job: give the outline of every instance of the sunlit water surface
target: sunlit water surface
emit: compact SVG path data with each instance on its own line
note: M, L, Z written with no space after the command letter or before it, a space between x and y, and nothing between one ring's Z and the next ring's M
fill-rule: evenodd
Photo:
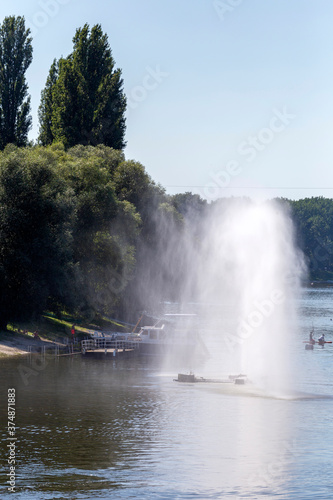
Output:
M178 372L194 369L197 375L215 375L221 373L221 351L226 351L218 331L202 329L202 335L212 356L207 362L193 366L179 365L176 361L168 366L150 361L135 361L94 360L79 356L58 358L1 360L1 465L2 497L9 495L18 499L200 499L332 499L333 469L333 369L333 348L330 344L307 352L303 345L313 324L317 337L324 331L327 340L333 340L333 288L312 288L305 291L299 305L300 320L289 343L294 366L289 392L278 396L251 385L181 384L173 381ZM7 423L6 394L9 387L16 388L17 458L17 493L7 493Z

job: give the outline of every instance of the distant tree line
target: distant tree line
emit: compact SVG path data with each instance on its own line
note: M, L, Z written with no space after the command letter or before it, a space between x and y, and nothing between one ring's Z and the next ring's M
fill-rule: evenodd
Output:
M309 274L309 279L333 280L333 199L321 197L312 197L295 201L287 200L291 208L291 212L296 230L296 239L297 243L304 253Z
M32 60L32 41L21 17L7 17L0 26L0 328L5 329L8 322L36 317L47 309L57 313L66 311L91 321L98 316L118 315L135 318L142 309L157 310L162 300L178 300L187 285L188 296L195 295L195 282L187 279L196 272L191 257L199 248L205 231L205 219L215 205L190 192L170 196L148 175L143 165L133 160L126 160L122 150L125 145L125 114L126 101L122 88L121 70L116 69L106 36L99 25L78 29L73 40L73 51L68 57L53 61L39 107L40 130L38 144L28 144L28 132L31 126L30 105L25 73ZM296 201L279 200L289 206L296 230L296 239L306 257L311 279L331 279L333 275L333 200L319 197Z

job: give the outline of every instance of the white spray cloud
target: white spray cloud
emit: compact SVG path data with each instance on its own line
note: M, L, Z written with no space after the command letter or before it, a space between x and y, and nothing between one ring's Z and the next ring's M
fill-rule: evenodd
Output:
M228 358L228 366L234 367L235 371L245 373L257 383L272 391L279 390L290 376L290 365L288 361L288 353L296 316L296 298L299 290L300 280L304 269L302 256L295 246L292 222L285 208L278 202L269 202L258 204L242 198L217 203L207 219L205 233L200 251L197 277L200 293L200 302L205 303L214 302L216 311L221 313L216 321L220 329L220 335L225 340L221 344L221 363ZM210 314L211 324L215 321L214 315Z

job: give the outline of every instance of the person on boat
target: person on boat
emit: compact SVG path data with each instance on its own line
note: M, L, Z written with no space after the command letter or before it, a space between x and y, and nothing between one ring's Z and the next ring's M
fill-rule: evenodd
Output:
M315 344L315 339L313 337L313 329L310 333L309 338L309 343L311 344Z
M319 339L318 338L318 343L322 345L325 343L325 337L323 333Z

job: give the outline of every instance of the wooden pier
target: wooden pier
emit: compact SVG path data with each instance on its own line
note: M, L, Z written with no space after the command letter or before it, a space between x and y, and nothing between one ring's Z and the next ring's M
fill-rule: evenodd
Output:
M107 355L111 355L114 357L118 356L131 355L138 352L139 346L139 341L113 340L109 338L101 338L91 339L81 341L81 353L84 355L100 355L98 356Z

